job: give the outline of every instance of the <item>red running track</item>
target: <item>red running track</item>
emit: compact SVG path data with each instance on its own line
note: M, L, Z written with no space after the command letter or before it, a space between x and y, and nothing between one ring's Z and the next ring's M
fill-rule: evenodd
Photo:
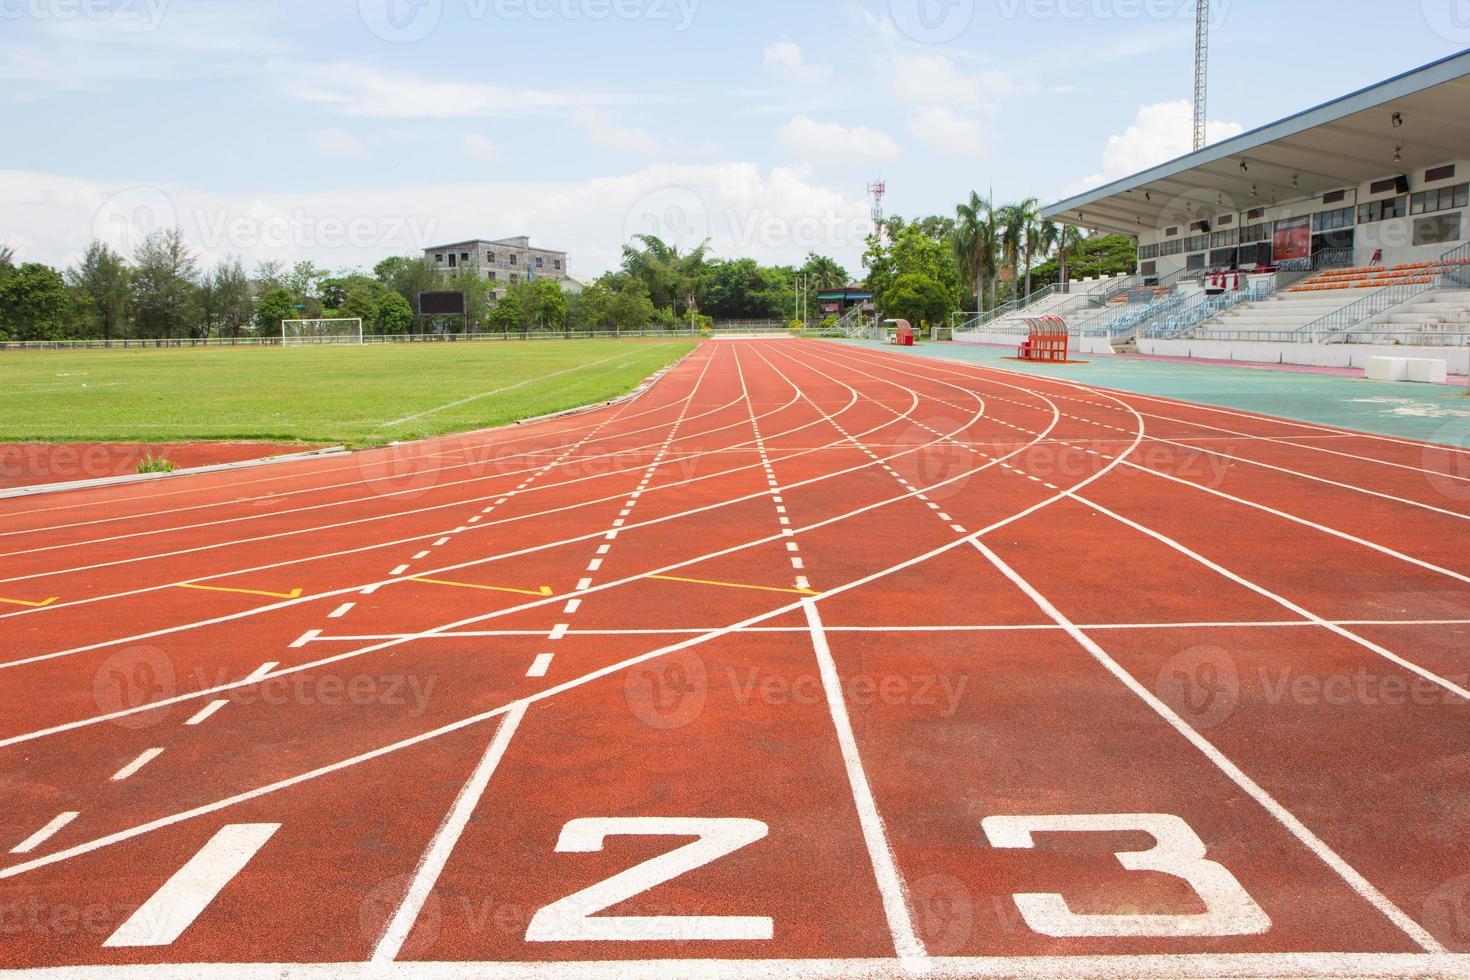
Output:
M817 341L709 342L637 400L573 417L363 454L0 503L0 968L36 977L1007 976L1463 976L1470 972L1470 453L989 369Z

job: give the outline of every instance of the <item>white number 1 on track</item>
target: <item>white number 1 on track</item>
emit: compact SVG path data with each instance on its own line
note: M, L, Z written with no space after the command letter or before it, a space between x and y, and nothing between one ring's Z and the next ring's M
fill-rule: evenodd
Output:
M1146 851L1115 853L1121 865L1131 871L1153 871L1182 879L1193 888L1207 909L1205 913L1174 915L1122 914L1076 914L1059 894L1017 894L1013 897L1028 927L1040 934L1055 937L1210 937L1260 934L1270 929L1271 920L1225 867L1206 858L1206 845L1183 819L1171 814L988 817L981 823L991 844L998 848L1034 848L1033 832L1095 833L1142 830L1155 838L1156 846Z
M608 836L660 836L693 837L698 839L540 909L530 922L525 939L534 942L579 941L664 941L771 940L774 926L770 917L704 916L593 916L599 912L715 861L768 836L768 826L760 821L734 818L591 818L571 821L564 827L556 850L560 853L590 853L602 851Z

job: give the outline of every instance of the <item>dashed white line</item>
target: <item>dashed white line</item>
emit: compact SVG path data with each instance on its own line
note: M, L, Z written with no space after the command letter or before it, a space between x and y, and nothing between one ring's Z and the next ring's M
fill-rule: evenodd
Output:
M542 653L537 656L526 674L527 678L542 678L547 676L550 666L554 658L554 654L548 653Z
M154 747L144 751L137 757L115 773L110 779L114 782L123 781L131 777L163 753L164 749L160 747Z
M79 816L79 812L63 812L20 844L10 850L11 854L26 854L31 852L58 833Z
M185 722L186 726L197 726L201 724L216 712L230 703L228 699L220 699L212 702L194 715Z

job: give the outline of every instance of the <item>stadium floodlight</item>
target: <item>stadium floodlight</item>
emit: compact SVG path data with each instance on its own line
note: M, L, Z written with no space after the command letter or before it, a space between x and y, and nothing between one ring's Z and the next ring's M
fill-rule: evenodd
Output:
M363 320L356 318L282 320L282 346L310 344L363 344Z

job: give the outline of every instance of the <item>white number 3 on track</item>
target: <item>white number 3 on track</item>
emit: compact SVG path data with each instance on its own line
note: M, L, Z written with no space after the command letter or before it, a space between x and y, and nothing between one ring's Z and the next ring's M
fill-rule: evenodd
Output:
M1027 925L1038 934L1055 937L1206 937L1261 934L1270 929L1271 920L1225 867L1206 858L1206 845L1182 818L1161 814L1124 815L1002 816L986 818L981 825L993 847L1033 849L1033 833L1083 833L1142 831L1154 837L1157 846L1145 851L1115 853L1126 870L1158 872L1182 879L1194 889L1206 908L1204 913L1175 915L1125 914L1079 914L1072 911L1060 894L1017 894L1013 897Z

